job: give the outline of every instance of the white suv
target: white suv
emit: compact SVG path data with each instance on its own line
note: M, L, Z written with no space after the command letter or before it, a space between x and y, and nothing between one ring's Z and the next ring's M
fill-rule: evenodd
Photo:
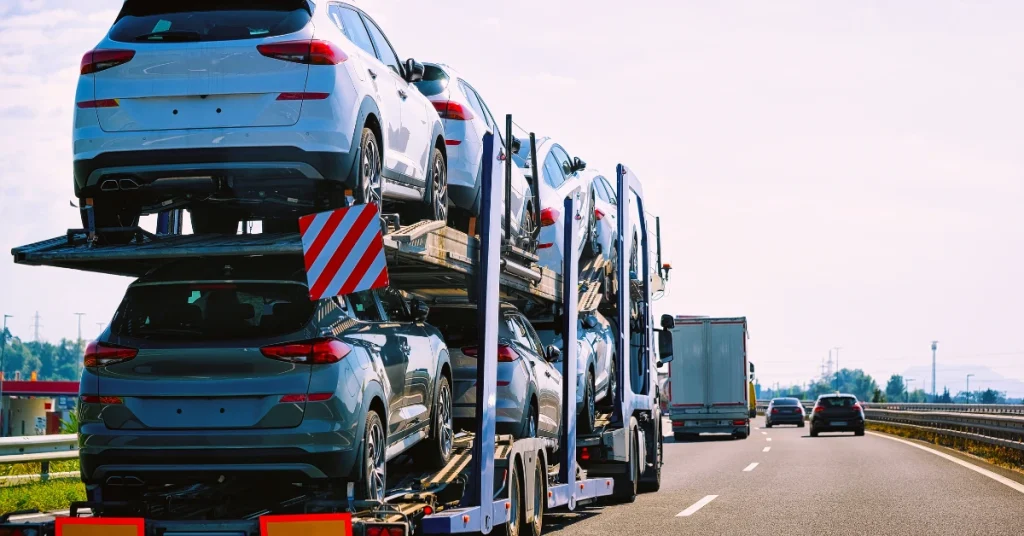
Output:
M295 228L297 215L344 205L350 192L357 202L412 201L413 218L447 219L447 163L442 123L432 104L411 84L422 77L423 66L411 59L402 63L377 24L359 9L337 2L298 0L177 0L126 0L108 35L82 60L74 122L74 168L76 196L93 200L96 227L128 227L136 225L140 214L187 206L196 232L235 233L240 219L264 219L264 230Z

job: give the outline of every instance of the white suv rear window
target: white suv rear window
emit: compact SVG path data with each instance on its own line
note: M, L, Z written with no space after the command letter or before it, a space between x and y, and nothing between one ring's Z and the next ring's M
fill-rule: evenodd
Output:
M124 4L110 33L110 39L121 42L158 42L221 41L262 38L293 33L305 27L312 17L308 3L303 0L129 0Z

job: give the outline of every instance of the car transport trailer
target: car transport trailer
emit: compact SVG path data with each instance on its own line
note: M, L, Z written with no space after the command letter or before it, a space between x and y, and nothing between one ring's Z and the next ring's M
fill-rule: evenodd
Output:
M539 438L517 439L495 435L495 410L498 302L503 297L558 310L565 323L563 346L567 370L575 370L577 299L581 292L593 294L594 282L579 283L576 256L565 259L562 278L549 271L518 265L492 230L498 227L500 192L492 180L483 182L482 232L479 240L434 222L420 222L387 234L385 241L392 286L434 301L463 298L477 301L483 354L478 367L476 430L457 436L451 460L441 471L423 472L401 455L388 465L388 491L382 503L355 500L350 490L345 498L286 486L239 490L205 484L165 489L131 502L83 502L70 505L71 516L44 523L15 523L0 517L0 531L18 529L23 534L93 534L126 526L138 529L124 534L190 534L253 535L304 534L320 526L339 533L396 536L405 534L488 533L499 528L511 533L526 529L538 534L546 508L576 508L579 504L610 496L619 501L632 501L640 483L660 474L660 417L655 416L657 394L651 389L650 336L650 306L643 281L639 292L620 293L617 306L620 329L615 410L598 432L583 439L601 447L602 462L587 474L577 466L575 404L563 404L562 432L557 459L549 459L553 441ZM280 235L194 236L142 234L132 245L98 245L89 240L89 229L13 250L15 262L133 276L182 257L217 257L303 255L297 236ZM618 186L630 185L642 203L639 183L620 165ZM576 381L563 381L563 400L575 400ZM625 255L619 255L618 281L628 280ZM566 239L571 244L577 219L567 218ZM620 213L627 214L628 196L620 196ZM493 177L491 159L485 159L485 176ZM494 136L485 136L485 148L493 150ZM577 209L570 198L565 201L567 214ZM645 274L649 257L645 240L643 255ZM583 274L599 273L603 268L590 266ZM84 525L101 532L77 531ZM626 371L641 371L634 381Z

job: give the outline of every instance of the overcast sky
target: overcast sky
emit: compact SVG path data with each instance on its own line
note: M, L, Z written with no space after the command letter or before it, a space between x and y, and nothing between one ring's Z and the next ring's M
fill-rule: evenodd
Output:
M884 377L930 361L929 341L939 339L940 365L984 364L1009 377L1024 379L1024 342L1018 340L1024 309L1024 162L1023 35L1024 5L1015 1L973 3L929 0L896 2L615 2L588 0L501 3L460 0L413 2L355 0L380 22L401 56L451 63L475 85L496 114L513 113L517 124L557 139L574 155L607 172L623 161L642 178L652 212L661 216L665 257L675 267L668 295L656 304L657 313L748 316L751 336L748 347L763 383L804 381L816 374L830 347L842 346L841 364ZM78 212L68 205L73 195L70 139L74 84L81 55L102 38L122 2L118 0L5 0L0 11L0 250L54 236L77 224ZM29 341L33 315L38 309L47 341L76 335L76 312L84 312L83 336L95 336L118 304L128 279L14 265L0 261L0 312L12 314L11 331Z

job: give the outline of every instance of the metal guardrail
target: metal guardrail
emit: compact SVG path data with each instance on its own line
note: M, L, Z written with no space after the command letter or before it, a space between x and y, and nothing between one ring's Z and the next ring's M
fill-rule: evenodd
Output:
M74 459L78 459L78 438L76 434L63 434L59 435L26 436L0 438L0 464L40 463L41 469L38 478L34 475L17 475L3 478L2 481L39 479L46 482L51 475L49 469L50 462ZM64 476L64 472L57 475Z
M949 437L955 437L1013 449L1024 452L1024 405L941 404L911 403L863 403L866 420L925 431ZM757 409L762 415L767 408L768 401L757 401ZM806 410L812 410L815 401L801 401Z

